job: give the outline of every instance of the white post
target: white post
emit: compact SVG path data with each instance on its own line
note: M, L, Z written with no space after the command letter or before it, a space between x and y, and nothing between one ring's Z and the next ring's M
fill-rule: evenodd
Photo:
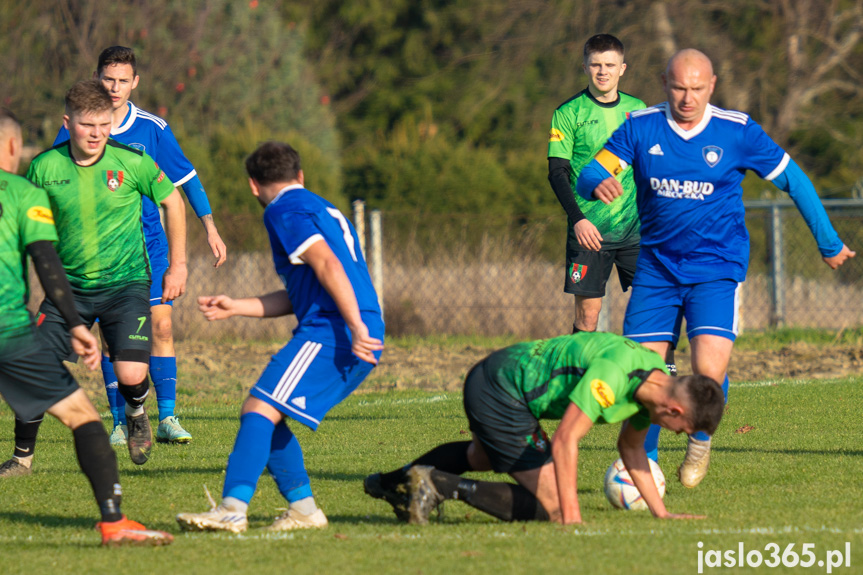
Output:
M352 202L354 225L360 242L360 248L365 257L366 252L365 248L366 244L365 237L365 204L363 200L358 199Z
M372 282L378 297L382 313L384 312L383 283L382 230L382 219L380 210L375 209L370 212L370 269Z

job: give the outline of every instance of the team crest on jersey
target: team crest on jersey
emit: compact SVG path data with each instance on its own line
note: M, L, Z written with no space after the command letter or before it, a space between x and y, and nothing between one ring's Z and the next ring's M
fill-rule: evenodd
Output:
M546 452L548 448L548 437L544 430L541 427L539 430L531 435L526 436L525 439L528 446L542 453Z
M104 173L105 175L105 179L108 189L113 192L117 190L122 184L124 179L124 175L123 171L119 170L109 170Z
M569 277L573 283L579 283L586 275L589 266L578 264L580 265L572 264L569 271Z
M721 160L723 154L723 150L717 146L705 146L702 150L702 154L705 161L711 168L716 166Z

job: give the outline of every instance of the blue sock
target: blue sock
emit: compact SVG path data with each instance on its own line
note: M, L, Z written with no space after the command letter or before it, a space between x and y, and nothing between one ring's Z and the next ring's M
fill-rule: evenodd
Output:
M113 365L108 356L103 355L101 361L101 367L109 406L112 414L114 427L121 425L126 425L125 406L125 400L119 392L118 384L118 380L114 372Z
M662 428L658 425L652 423L645 438L644 447L648 457L648 458L658 463L658 447L659 435Z
M174 415L176 396L176 388L177 368L176 357L162 357L150 356L150 374L155 390L160 421L167 417Z
M274 479L280 492L289 503L312 496L309 477L305 468L302 450L296 437L283 421L275 426L267 468Z
M730 382L726 373L724 380L722 384L722 389L724 396L725 402L727 405L728 397L728 393ZM710 436L703 432L698 432L692 435L693 438L703 441L710 439Z
M274 429L274 424L264 416L254 412L241 415L240 424L233 450L229 457L227 467L222 497L233 497L246 503L250 502L255 492L258 479L265 468L269 457Z

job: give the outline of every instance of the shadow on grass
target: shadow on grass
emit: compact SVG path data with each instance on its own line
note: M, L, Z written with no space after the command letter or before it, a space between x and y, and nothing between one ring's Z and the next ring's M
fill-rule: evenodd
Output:
M0 519L4 522L17 522L40 526L55 528L73 528L77 529L84 528L92 529L99 519L98 514L92 516L80 517L74 517L40 514L36 514L13 511L4 511L0 513Z
M825 449L821 450L805 449L778 449L756 448L718 447L714 447L711 451L722 453L763 453L783 455L804 455L839 456L859 456L863 455L863 450L839 449ZM685 451L685 448L663 449L660 451Z

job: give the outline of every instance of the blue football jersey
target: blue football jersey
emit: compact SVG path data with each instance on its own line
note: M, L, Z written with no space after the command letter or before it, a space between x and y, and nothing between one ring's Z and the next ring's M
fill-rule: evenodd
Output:
M741 183L748 169L769 181L781 175L791 158L746 113L724 110L709 104L701 122L689 131L684 130L672 119L667 102L643 110L634 111L605 144L605 148L627 164L632 165L637 191L637 202L641 224L641 245L645 258L657 260L682 283L695 283L723 279L744 281L749 259L749 237L745 224Z
M313 270L299 258L316 241L325 241L339 260L354 290L362 317L372 337L383 338L383 323L377 295L372 284L356 231L342 213L329 202L317 195L299 186L290 186L268 205L264 213L264 221L270 240L275 268L287 291L299 323L293 337L350 348L350 333L333 300L318 280Z
M179 187L197 175L195 168L185 156L170 127L164 119L136 107L133 103L129 101L129 110L121 125L111 129L111 138L121 143L145 152L152 157L173 183L175 187ZM167 241L161 224L158 206L148 198L143 198L142 211L142 220L149 251L152 255L154 241L167 253ZM62 126L55 140L54 145L69 139L69 132Z

